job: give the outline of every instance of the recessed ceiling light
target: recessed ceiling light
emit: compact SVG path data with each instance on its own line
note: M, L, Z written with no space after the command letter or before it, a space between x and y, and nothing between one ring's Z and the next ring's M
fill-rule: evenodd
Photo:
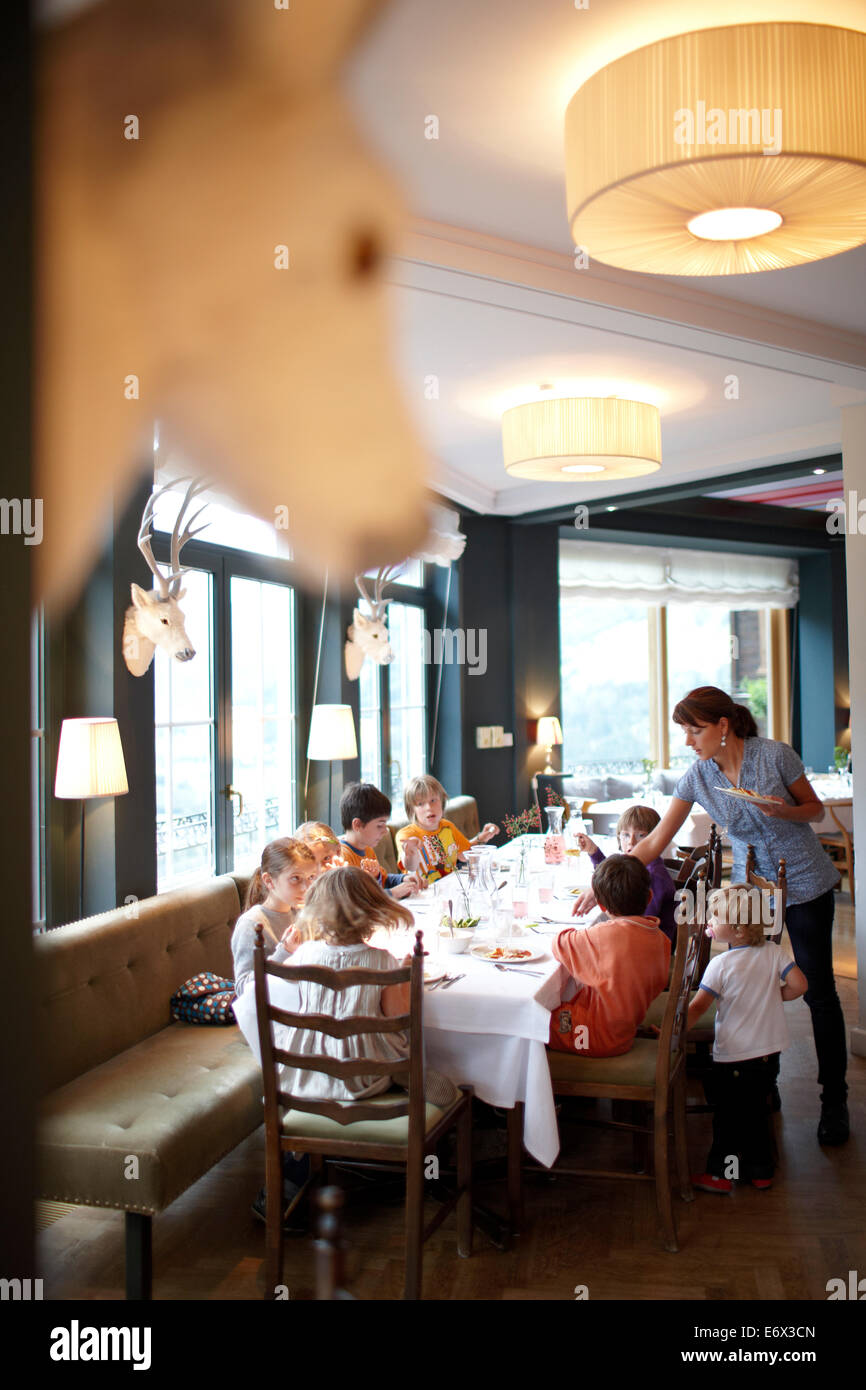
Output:
M688 231L695 237L713 241L735 241L765 235L782 225L782 216L771 209L751 208L721 208L698 214L687 222Z
M823 468L815 468L812 472L816 475L822 475L827 471Z
M606 508L607 511L610 512L617 510L617 507L614 505L608 505Z

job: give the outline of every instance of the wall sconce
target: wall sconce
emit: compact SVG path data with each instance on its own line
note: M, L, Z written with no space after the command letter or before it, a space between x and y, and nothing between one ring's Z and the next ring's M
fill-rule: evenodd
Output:
M538 719L537 742L547 747L547 764L543 770L546 775L554 772L551 762L553 747L562 745L563 739L560 721L557 717L545 716Z

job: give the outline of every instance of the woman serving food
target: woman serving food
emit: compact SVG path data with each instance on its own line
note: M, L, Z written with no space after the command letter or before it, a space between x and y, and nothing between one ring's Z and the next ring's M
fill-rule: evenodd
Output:
M725 826L733 849L732 882L744 882L747 844L754 844L758 874L775 881L780 858L786 859L788 889L786 923L796 964L809 982L805 998L810 1008L819 1067L822 1106L818 1142L832 1145L844 1143L849 1135L846 1076L847 1043L844 1019L834 980L832 963L833 891L839 875L810 826L822 818L823 808L806 777L800 757L788 744L760 737L752 713L717 687L697 687L675 706L672 719L684 729L686 746L694 750L697 759L678 781L669 808L658 825L630 851L645 864L665 851L697 802L721 826ZM590 892L577 900L575 914L585 913L595 902Z

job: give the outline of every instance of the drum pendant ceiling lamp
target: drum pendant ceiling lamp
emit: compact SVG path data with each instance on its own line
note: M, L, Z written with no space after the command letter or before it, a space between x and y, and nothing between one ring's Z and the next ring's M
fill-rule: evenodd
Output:
M502 417L503 452L506 471L514 477L561 482L602 481L635 477L659 469L661 457L660 417L657 406L618 398L539 399L507 410Z
M623 56L594 75L573 96L566 112L565 141L568 218L574 243L599 262L639 272L684 276L736 274L788 267L831 256L866 243L866 33L818 24L764 23L703 30L673 37Z

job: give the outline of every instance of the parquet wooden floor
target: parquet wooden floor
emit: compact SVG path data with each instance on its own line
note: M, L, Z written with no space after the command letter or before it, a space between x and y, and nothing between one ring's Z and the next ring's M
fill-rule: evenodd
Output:
M681 1251L670 1255L660 1247L652 1183L558 1178L526 1179L526 1231L508 1252L497 1251L478 1230L472 1259L458 1260L452 1221L446 1222L425 1248L424 1294L430 1300L573 1300L577 1285L587 1285L591 1300L826 1300L826 1282L855 1270L866 1276L866 1059L850 1058L852 1138L842 1149L821 1149L815 1135L819 1107L809 1011L800 999L786 1006L793 1043L781 1062L783 1111L776 1119L780 1160L776 1186L766 1193L740 1187L731 1198L699 1193L690 1205L674 1197ZM154 1297L161 1300L256 1299L262 1296L264 1227L250 1215L250 1203L263 1179L263 1133L260 1129L154 1221ZM123 1214L77 1207L38 1235L45 1299L121 1299L123 1295ZM361 1300L399 1298L402 1286L402 1219L399 1205L350 1205L346 1219L351 1290ZM581 1165L613 1166L628 1162L630 1139L563 1122L564 1148ZM838 915L839 992L849 1024L856 1018L856 984L853 979L853 913L842 903ZM307 1237L288 1238L284 1278L293 1300L310 1297L313 1282L312 1254ZM689 1145L693 1171L702 1167L711 1134L708 1115L689 1118ZM502 1201L502 1187L488 1184L478 1195L492 1205ZM479 1146L504 1143L498 1130L479 1133Z

